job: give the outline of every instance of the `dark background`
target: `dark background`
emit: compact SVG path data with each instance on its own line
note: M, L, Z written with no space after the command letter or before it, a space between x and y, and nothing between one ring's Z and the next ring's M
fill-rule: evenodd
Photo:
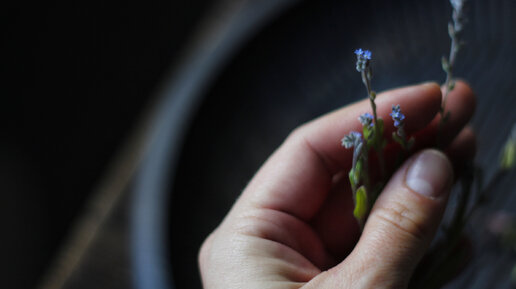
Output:
M0 241L0 288L33 288L46 268L92 190L105 170L106 166L140 116L143 109L151 100L157 85L189 39L189 35L211 2L203 0L175 1L117 1L4 1L0 9L1 29L0 68L2 77L0 91L0 225L2 231Z

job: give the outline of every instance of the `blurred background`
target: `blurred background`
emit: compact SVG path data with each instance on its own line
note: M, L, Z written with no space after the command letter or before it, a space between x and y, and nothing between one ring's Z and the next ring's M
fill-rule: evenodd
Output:
M446 28L451 12L448 1L345 1L249 0L131 1L121 4L92 0L2 4L2 27L0 164L0 280L1 288L155 288L201 288L195 256L203 239L218 224L255 171L293 128L308 120L363 97L364 90L354 66L354 50L359 46L373 51L374 86L377 91L427 80L444 81L440 60L450 47ZM485 167L487 178L496 165L499 150L516 118L516 85L513 80L516 57L516 0L470 0L464 37L467 45L458 57L456 74L470 82L478 94L477 113L472 122L480 137L477 162ZM487 214L500 210L513 212L516 205L514 172L493 191L491 201L468 229L476 240L477 261L449 288L511 288L508 277L516 257L487 237L483 228ZM147 280L164 279L160 286L148 285ZM152 187L154 175L159 175L159 186ZM143 171L138 169L147 147ZM168 152L159 164L161 149ZM146 272L156 266L163 271ZM157 243L158 249L146 251Z
M158 84L174 62L190 37L193 28L212 3L208 0L174 1L126 1L122 3L106 1L38 1L28 2L10 1L2 4L0 11L2 51L0 65L2 79L0 87L0 226L2 230L0 241L0 288L34 288L81 216L86 209L87 200L91 198L115 157L135 128L144 111L155 97ZM117 240L118 245L127 248L124 242Z

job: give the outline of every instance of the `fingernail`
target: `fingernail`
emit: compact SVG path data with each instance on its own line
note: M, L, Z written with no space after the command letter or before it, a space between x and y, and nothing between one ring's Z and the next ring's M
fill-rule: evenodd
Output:
M406 177L406 185L414 191L422 195L432 198L437 198L443 194L451 184L453 177L453 171L450 162L444 154L436 150L425 150L419 154L409 167Z

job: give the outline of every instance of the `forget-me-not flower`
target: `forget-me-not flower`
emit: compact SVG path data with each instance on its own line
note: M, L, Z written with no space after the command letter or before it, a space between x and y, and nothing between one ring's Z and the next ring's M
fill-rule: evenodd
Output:
M371 51L367 50L363 50L360 48L354 51L357 57L357 61L356 66L357 71L362 72L367 68L371 59L372 53L371 55Z
M364 113L358 117L358 119L363 126L368 126L372 127L373 125L373 118L374 118L372 114L368 113Z
M342 139L342 146L344 146L346 148L350 148L356 146L361 142L362 138L362 134L358 132L354 131L352 131Z
M392 111L390 114L390 115L394 121L394 126L397 128L402 128L404 124L404 122L405 116L402 114L401 109L399 104L397 105L393 105L392 107Z

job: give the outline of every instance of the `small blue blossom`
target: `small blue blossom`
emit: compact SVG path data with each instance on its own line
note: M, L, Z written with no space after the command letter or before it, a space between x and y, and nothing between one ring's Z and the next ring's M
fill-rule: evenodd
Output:
M450 0L451 6L452 4L453 10L452 15L453 23L450 23L451 27L449 27L449 33L452 38L454 38L457 36L453 34L455 34L461 31L463 27L465 20L463 15L464 5L466 1L467 0Z
M354 51L357 57L357 61L356 66L357 71L362 72L367 68L371 59L372 54L371 53L369 50L363 50L360 48Z
M372 115L369 113L365 113L358 117L358 119L363 126L368 126L373 127L373 115Z
M394 104L392 107L392 111L390 114L390 115L394 121L394 125L396 128L400 128L403 127L404 123L403 121L405 118L405 116L401 113L401 109L399 104L395 106Z
M341 142L343 147L348 148L348 149L357 145L362 141L362 137L361 133L355 131L351 131L350 133L343 138Z
M361 138L362 137L361 133L353 131L349 134L351 134L356 138Z
M366 60L371 60L371 56L372 56L371 52L368 50L364 51L364 55L363 53L364 58L368 59Z
M355 49L355 54L356 54L358 58L363 58L369 60L371 60L371 51L367 50L363 50L360 48L356 50Z

